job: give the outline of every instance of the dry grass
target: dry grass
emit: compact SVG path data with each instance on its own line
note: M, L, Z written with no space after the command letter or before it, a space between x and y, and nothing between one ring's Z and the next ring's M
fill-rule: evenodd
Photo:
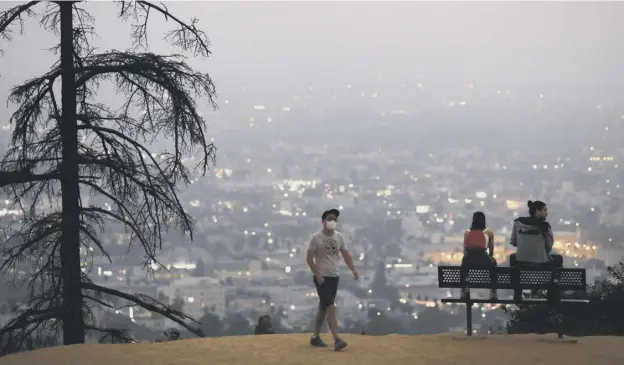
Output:
M266 365L382 365L387 364L404 365L543 365L563 364L568 365L605 364L624 364L624 338L610 337L580 338L577 343L561 343L556 340L556 335L539 336L533 335L495 336L466 338L456 334L449 334L430 336L400 336L396 335L380 337L350 335L344 336L350 346L339 354L329 349L310 348L308 335L297 334L293 335L278 335L231 337L211 339L198 339L152 344L108 345L82 345L51 348L0 358L0 365L184 365Z

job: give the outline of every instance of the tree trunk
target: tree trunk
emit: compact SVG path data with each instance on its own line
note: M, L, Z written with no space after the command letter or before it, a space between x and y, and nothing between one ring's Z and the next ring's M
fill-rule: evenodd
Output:
M60 123L63 159L61 166L62 218L62 239L60 252L61 258L61 271L63 287L63 344L67 345L84 343L84 321L82 311L80 247L79 214L78 149L76 91L75 85L73 19L73 2L64 2L58 2L60 9L60 19L62 94L62 119Z

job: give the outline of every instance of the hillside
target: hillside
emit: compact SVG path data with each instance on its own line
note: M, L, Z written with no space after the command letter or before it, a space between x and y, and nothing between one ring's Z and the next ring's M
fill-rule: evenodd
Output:
M577 343L561 343L556 341L556 335L540 336L531 335L497 336L467 338L457 334L447 334L431 336L402 336L394 335L381 337L346 335L349 347L340 353L327 349L311 348L308 344L308 336L303 334L287 335L251 336L185 340L165 343L120 345L82 345L51 348L0 358L0 365L21 365L26 364L49 365L201 365L301 365L305 364L376 365L388 364L399 365L487 365L491 364L520 365L551 365L555 363L574 365L624 363L624 338L612 337L591 337L579 339Z

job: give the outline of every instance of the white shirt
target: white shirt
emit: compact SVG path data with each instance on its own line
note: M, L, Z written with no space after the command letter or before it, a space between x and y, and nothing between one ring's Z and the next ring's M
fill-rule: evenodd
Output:
M314 254L314 258L318 271L321 276L334 277L338 278L341 260L341 250L346 249L346 241L343 235L339 232L335 231L330 235L325 234L324 231L319 231L311 237L308 247L308 251L312 251Z

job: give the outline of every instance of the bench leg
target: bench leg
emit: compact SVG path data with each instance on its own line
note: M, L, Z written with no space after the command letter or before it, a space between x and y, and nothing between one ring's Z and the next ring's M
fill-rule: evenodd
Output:
M564 330L563 325L563 315L561 301L561 293L559 289L556 285L553 285L547 293L547 298L550 311L552 316L554 316L554 320L557 333L559 339L562 339Z
M558 306L554 313L556 329L557 329L557 334L559 339L563 339L564 335L563 320L563 316L560 305L559 303Z
M466 301L467 327L467 331L466 335L468 336L472 336L473 331L472 330L472 302L468 301L467 303Z

